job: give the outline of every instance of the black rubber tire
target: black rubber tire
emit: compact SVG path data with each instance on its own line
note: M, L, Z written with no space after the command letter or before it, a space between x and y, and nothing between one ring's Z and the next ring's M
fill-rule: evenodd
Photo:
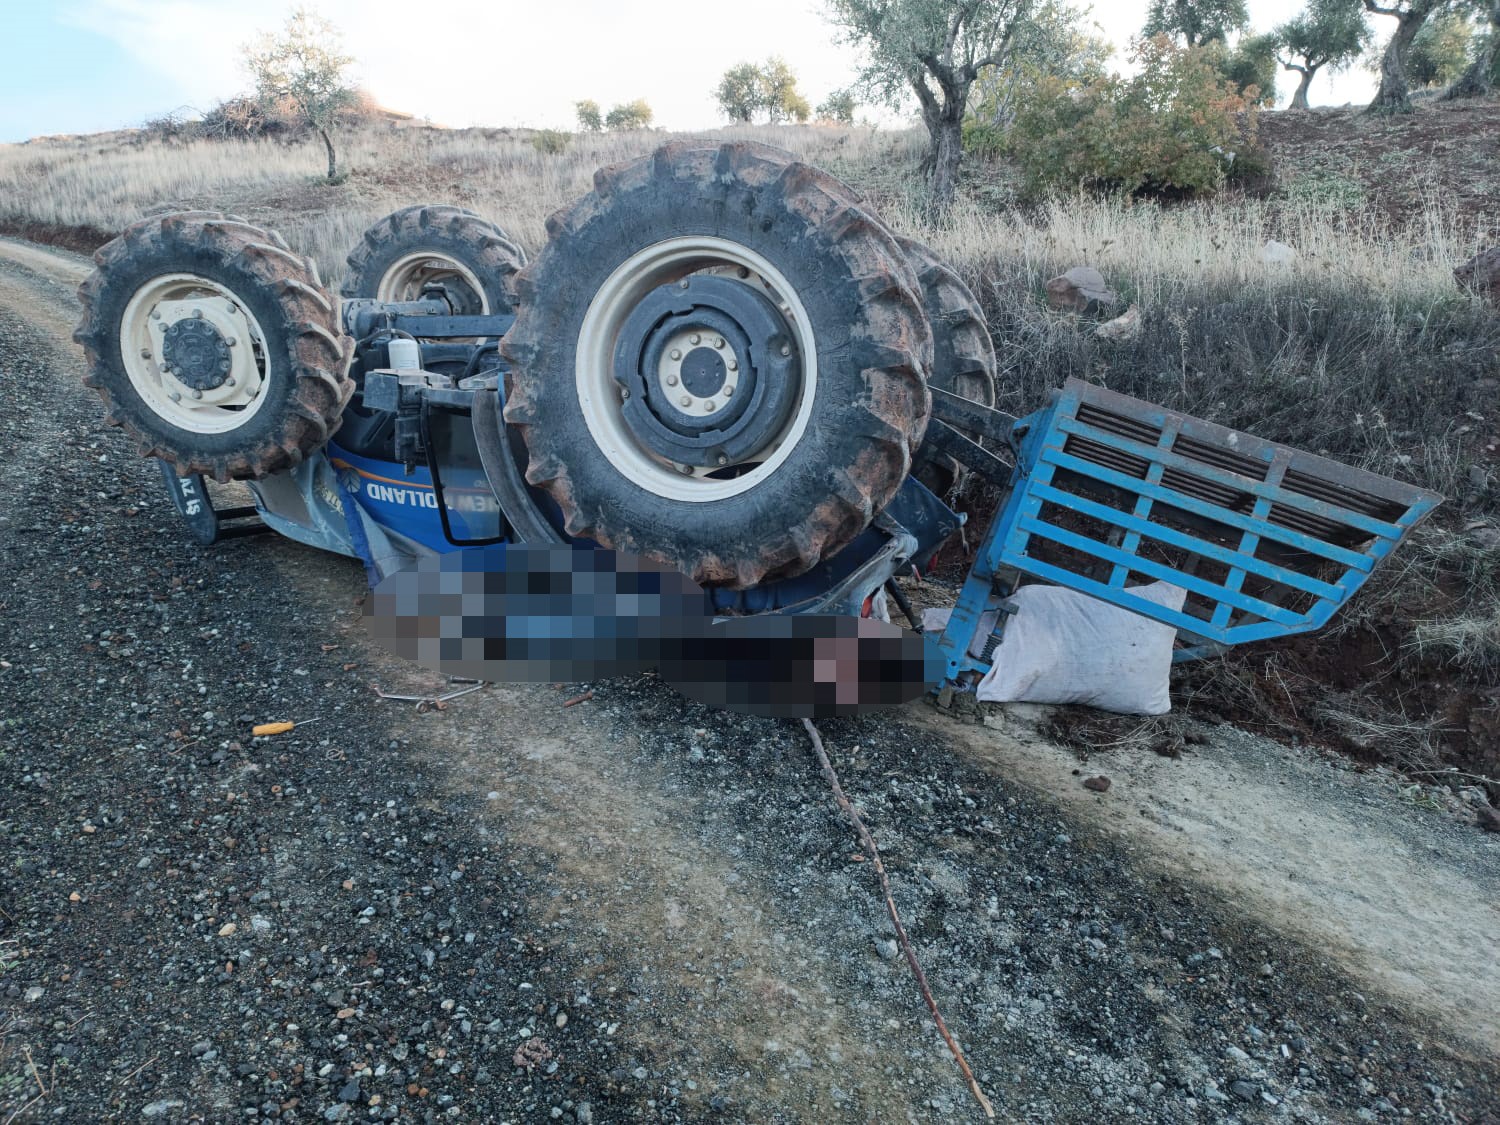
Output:
M934 360L928 384L991 408L996 402L996 356L981 305L965 283L930 247L900 235L898 240L920 280L925 310L934 332ZM949 494L967 477L967 469L949 455L919 456L912 473L940 498Z
M298 464L325 444L337 429L354 385L347 375L353 343L341 333L339 304L324 290L313 262L292 253L280 236L221 213L200 211L174 213L140 220L94 254L96 270L78 289L84 313L73 338L84 348L88 369L84 382L98 391L105 402L108 422L132 435L141 454L166 461L180 477L203 473L219 481L257 479ZM221 433L197 434L173 425L150 408L133 386L121 360L121 320L131 296L154 278L173 273L190 273L213 280L229 289L257 319L265 336L268 364L263 392L269 398L242 426Z
M933 344L915 276L893 237L839 181L781 151L760 144L736 143L712 147L677 142L648 157L598 171L592 194L548 219L549 242L518 282L518 320L501 345L510 366L505 417L519 432L529 455L528 481L550 492L565 514L567 534L664 561L703 585L742 588L803 573L850 542L896 494L925 431L931 403L925 379ZM695 234L722 237L761 254L785 276L807 311L816 344L818 380L810 424L779 470L740 495L709 502L677 501L658 496L626 476L599 450L584 418L577 391L575 358L583 316L600 285L633 253L670 237Z
M347 258L347 272L340 292L347 298L376 298L385 275L401 258L418 251L440 254L466 266L480 282L490 314L512 313L515 303L514 280L527 261L524 253L499 226L470 211L452 205L428 204L411 206L395 211L371 226ZM479 314L483 309L459 309L461 314Z

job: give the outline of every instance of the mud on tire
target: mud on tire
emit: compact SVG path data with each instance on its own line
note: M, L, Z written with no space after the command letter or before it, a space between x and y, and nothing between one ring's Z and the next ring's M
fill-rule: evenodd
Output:
M804 572L848 543L895 496L924 433L931 404L925 381L933 344L914 273L893 237L839 181L766 145L736 143L715 147L669 144L647 158L600 170L592 194L548 219L549 243L518 280L518 320L501 347L511 365L504 418L518 429L529 456L527 480L549 492L565 514L567 534L666 561L701 584L742 588ZM787 321L801 368L797 427L729 485L703 469L674 488L667 470L613 439L600 441L600 411L625 413L617 387L587 359L626 346L582 337L594 304L622 287L621 272L683 244L683 262L649 267L667 290L715 271L754 279L746 264L779 276L790 291L771 298L806 314Z
M94 254L96 270L78 289L84 314L73 338L84 348L88 369L84 382L102 395L110 424L122 427L134 440L140 454L165 460L179 476L206 474L219 481L255 479L298 464L324 445L337 428L354 384L346 376L353 344L342 335L337 304L324 290L312 261L296 256L278 235L216 212L186 212L148 218L133 225ZM254 326L258 333L198 333L198 354L211 347L233 360L235 373L251 363L258 391L252 402L203 409L202 424L195 420L192 406L174 411L164 405L172 392L182 398L183 384L167 380L160 368L168 356L132 337L126 314L164 332L169 325L132 299L154 292L200 295L234 310L235 322ZM212 366L197 373L206 386L221 375Z
M416 299L423 279L444 280L460 315L501 314L514 309L514 278L527 263L524 253L499 226L466 209L448 205L426 204L403 208L372 224L347 259L348 270L341 291L344 297L396 301Z

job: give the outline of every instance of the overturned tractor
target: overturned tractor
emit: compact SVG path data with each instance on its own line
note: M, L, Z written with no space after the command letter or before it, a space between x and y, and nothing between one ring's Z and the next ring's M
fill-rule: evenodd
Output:
M961 683L989 666L1019 584L1056 583L1173 626L1185 652L1319 627L1439 499L1418 489L1074 381L1024 419L995 411L995 352L974 295L929 249L891 232L856 193L827 174L767 146L675 144L596 174L593 192L548 220L548 241L533 262L495 225L454 206L409 207L374 225L351 255L342 300L276 235L220 213L191 212L144 219L97 253L78 334L109 416L160 462L175 501L202 542L259 525L362 560L379 577L425 556L502 543L589 544L647 557L694 580L718 615L860 613L899 574L926 563L964 521L948 504L959 477L977 472L1005 491L940 643L949 678ZM215 512L202 477L249 482L254 508ZM1170 582L1185 593L1171 606L1139 596L1145 582Z

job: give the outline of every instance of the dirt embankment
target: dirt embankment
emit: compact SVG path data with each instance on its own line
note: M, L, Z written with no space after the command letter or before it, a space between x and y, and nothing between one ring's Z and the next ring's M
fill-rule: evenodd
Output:
M376 701L369 689L433 684L364 644L356 604L364 585L357 566L270 536L200 550L184 537L150 467L104 426L68 341L75 259L21 262L0 249L0 457L0 824L8 859L0 889L0 1115L20 1120L961 1121L977 1117L895 952L873 884L794 724L736 718L692 705L650 678L596 685L592 701L563 709L577 685L493 687L431 714ZM1113 749L1108 794L1079 789L1076 760L1024 727L967 726L918 706L899 714L824 725L835 763L889 858L898 899L946 1014L1003 1118L1064 1121L1479 1120L1496 1106L1497 838L1407 805L1363 779L1226 729L1179 762ZM306 724L278 739L251 739L252 722L287 718Z
M1500 196L1500 98L1470 99L1448 102L1424 97L1413 114L1369 115L1360 107L1271 112L1261 115L1260 138L1270 153L1273 173L1282 187L1295 197L1328 204L1342 204L1346 211L1364 210L1399 224L1423 218L1438 204L1466 226L1498 223L1494 200ZM1500 226L1488 230L1490 237L1500 237Z

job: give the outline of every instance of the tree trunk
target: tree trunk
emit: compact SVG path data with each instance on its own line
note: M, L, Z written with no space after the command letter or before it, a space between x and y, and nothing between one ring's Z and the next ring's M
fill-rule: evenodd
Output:
M932 172L929 206L933 220L941 220L947 216L955 199L962 153L962 109L955 112L944 106L944 111L935 123L929 123Z
M1483 42L1479 47L1474 60L1464 73L1444 95L1445 100L1486 96L1493 90L1493 74L1497 49L1500 45L1500 0L1495 0L1488 14L1490 26Z
M1308 91L1318 68L1309 66L1307 67L1299 68L1301 75L1298 86L1291 101L1289 108L1295 110L1306 110L1310 109L1308 97Z
M1384 113L1406 113L1412 111L1405 65L1413 40L1428 16L1436 6L1437 0L1413 0L1411 10L1397 15L1398 25L1382 57L1379 88L1374 99L1367 108L1367 112Z
M325 128L319 127L318 132L325 146L327 157L327 179L332 182L337 176L337 170L335 149L329 133Z

